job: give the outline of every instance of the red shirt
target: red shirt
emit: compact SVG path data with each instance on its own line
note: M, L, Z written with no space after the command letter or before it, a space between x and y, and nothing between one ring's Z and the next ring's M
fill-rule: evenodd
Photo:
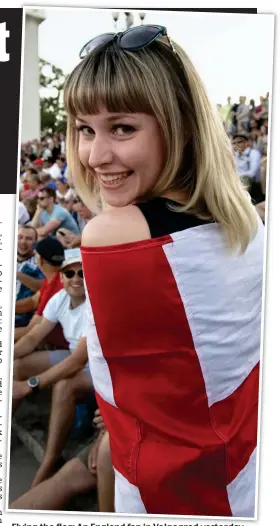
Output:
M58 271L49 282L46 278L43 282L43 284L40 290L40 297L39 304L37 308L36 313L38 316L42 316L44 310L46 305L51 298L64 287L60 279L60 274ZM57 349L69 349L69 344L65 340L62 328L60 324L57 324L55 328L50 332L46 339L47 342L57 347Z
M42 316L44 309L46 305L53 295L60 291L63 287L62 283L60 279L60 275L58 271L49 282L45 277L45 279L41 287L40 292L40 297L39 304L37 308L36 313L37 315Z

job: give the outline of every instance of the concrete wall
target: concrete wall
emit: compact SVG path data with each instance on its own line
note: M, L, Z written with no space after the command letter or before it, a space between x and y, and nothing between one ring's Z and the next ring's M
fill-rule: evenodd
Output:
M39 83L39 68L38 45L38 26L44 19L42 10L26 10L25 30L24 57L22 103L22 142L26 142L40 137L40 112Z

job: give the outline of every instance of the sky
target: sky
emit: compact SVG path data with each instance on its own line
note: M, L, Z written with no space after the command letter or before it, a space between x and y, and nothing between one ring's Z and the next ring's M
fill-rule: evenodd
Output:
M159 24L167 27L169 36L180 44L188 54L201 76L211 100L217 104L225 104L227 96L231 96L233 101L237 100L241 94L258 102L261 95L271 92L273 64L273 41L274 19L273 15L261 15L194 13L168 11L147 11L144 23ZM39 27L39 56L60 68L67 74L74 68L79 61L78 54L83 45L94 36L102 33L116 31L111 10L63 8L44 8L44 14L46 18ZM124 30L125 22L124 12L120 11L117 27L118 32ZM134 25L141 24L138 12L134 12Z

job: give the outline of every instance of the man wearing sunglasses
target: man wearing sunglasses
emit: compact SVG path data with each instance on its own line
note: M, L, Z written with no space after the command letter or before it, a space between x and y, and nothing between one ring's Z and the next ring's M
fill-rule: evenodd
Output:
M56 204L56 191L48 186L43 187L38 194L38 204L37 209L31 223L33 227L37 229L38 236L42 238L48 235L55 233L59 227L65 228L75 235L79 235L79 229L77 223L69 212L59 204Z
M246 134L241 133L235 135L232 140L232 143L234 151L236 167L239 175L249 192L254 181L258 182L260 178L260 172L261 156L258 150L252 149L249 145L248 138Z
M61 266L60 272L63 289L53 296L46 305L40 325L36 326L15 345L14 358L13 409L17 406L21 399L30 394L54 385L48 437L45 452L45 456L32 485L36 485L52 475L55 470L65 440L75 419L75 406L77 401L86 400L93 396L93 389L91 376L89 371L86 341L87 321L84 285L80 249L73 249L65 252L65 260ZM33 352L57 323L61 324L65 338L69 345L69 350L39 351ZM91 398L90 403L95 402Z

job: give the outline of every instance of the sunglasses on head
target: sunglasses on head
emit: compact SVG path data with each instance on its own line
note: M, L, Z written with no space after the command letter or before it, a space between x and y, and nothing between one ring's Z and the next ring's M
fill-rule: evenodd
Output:
M62 271L65 276L69 279L73 278L76 274L79 278L83 279L84 275L83 274L83 270L81 269L77 271L72 270L68 270Z
M116 43L121 49L131 51L136 51L144 48L150 45L154 40L160 36L166 38L175 55L176 52L164 26L156 25L143 25L131 28L123 32L115 33L105 33L95 37L85 44L78 55L81 59L85 58L88 54L100 45L115 41Z

